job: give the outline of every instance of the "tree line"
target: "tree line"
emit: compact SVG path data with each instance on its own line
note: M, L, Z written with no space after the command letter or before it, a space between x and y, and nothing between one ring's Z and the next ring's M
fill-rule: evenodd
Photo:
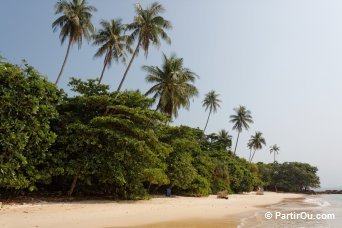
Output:
M186 126L169 126L172 119L177 117L180 108L190 109L190 100L199 94L194 82L200 77L189 68L185 67L183 59L174 55L168 56L164 54L162 66L142 66L147 82L153 84L144 95L139 91L126 90L122 92L121 88L136 55L142 50L147 58L150 44L159 46L161 39L171 43L166 31L172 27L170 22L161 16L165 9L158 3L154 3L144 9L140 4L135 4L136 16L131 24L122 24L121 19L100 22L101 27L97 32L91 21L92 13L97 9L83 0L60 1L55 4L55 14L60 15L52 24L54 32L60 29L60 37L62 45L68 39L67 51L55 84L51 83L36 70L25 62L21 65L15 65L0 57L0 196L33 192L64 195L109 195L119 199L136 199L146 197L150 194L163 192L166 187L180 194L200 196L224 190L237 193L252 190L259 186L264 186L275 190L300 191L319 186L316 168L304 163L289 163L279 164L275 157L280 149L276 144L269 148L274 157L274 164L253 163L254 154L266 145L266 141L262 133L258 131L248 141L247 147L250 151L249 159L240 158L236 153L240 134L253 123L251 111L240 105L229 118L237 135L233 150L232 146L232 137L224 128L217 133L205 134L211 115L218 111L221 101L218 94L213 90L206 94L202 104L208 114L203 130ZM103 67L99 78L85 80L71 78L68 85L76 95L70 96L57 86L63 72L71 47L75 44L81 47L83 38L100 47L94 57L104 57ZM129 53L131 58L116 91L111 93L109 86L102 83L105 70L115 61L126 62ZM288 175L304 179L299 182L286 178Z
M69 81L69 86L77 95L70 97L41 75L32 67L26 64L19 66L1 60L0 65L0 132L0 193L2 198L17 194L27 194L80 195L104 195L119 199L139 199L148 197L150 194L161 193L167 188L171 188L176 194L202 196L224 190L236 193L250 191L261 185L271 190L302 191L319 185L319 180L316 174L317 168L304 163L293 162L280 164L276 162L271 164L253 163L235 155L232 149L232 137L224 130L206 135L202 129L185 126L169 126L170 117L166 114L150 108L154 101L138 91L123 91L118 97L116 92L109 92L109 86L98 83L99 79L89 79L85 81L73 78Z

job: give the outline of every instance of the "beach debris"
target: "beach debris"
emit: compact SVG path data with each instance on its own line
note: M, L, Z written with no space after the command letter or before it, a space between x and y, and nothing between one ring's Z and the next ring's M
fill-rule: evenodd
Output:
M264 189L262 187L258 187L258 189L256 193L256 195L264 195Z
M221 191L217 193L217 198L222 199L228 199L228 197L229 199L228 194L229 196L228 191Z
M166 188L165 194L167 197L171 197L171 188Z

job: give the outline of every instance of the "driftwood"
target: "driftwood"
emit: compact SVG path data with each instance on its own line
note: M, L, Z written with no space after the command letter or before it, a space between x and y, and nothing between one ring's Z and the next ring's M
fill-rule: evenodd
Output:
M228 199L229 197L228 196L228 192L226 191L222 191L217 193L217 198L222 199Z

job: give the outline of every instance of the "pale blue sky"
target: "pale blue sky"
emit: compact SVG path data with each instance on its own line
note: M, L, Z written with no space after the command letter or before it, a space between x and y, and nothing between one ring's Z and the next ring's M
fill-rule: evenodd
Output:
M248 138L256 131L264 132L268 146L254 156L256 161L271 162L273 158L269 153L269 145L278 144L281 149L278 158L279 162L290 161L307 162L318 167L323 187L331 187L342 186L338 175L342 170L341 140L342 116L342 2L329 0L237 0L233 1L221 0L209 1L199 0L160 1L166 9L164 16L172 22L174 29L168 33L172 39L172 45L162 44L161 49L151 48L147 60L142 54L135 60L124 87L128 89L140 89L143 93L150 87L145 81L145 73L141 69L141 65L160 65L162 52L168 54L175 53L184 59L184 63L201 77L196 83L201 95L192 102L190 111L181 111L174 124L183 124L203 128L207 115L201 105L205 93L213 89L221 95L222 107L210 120L207 132L215 132L224 128L232 134L235 142L236 133L232 132L229 118L234 107L244 105L251 110L255 122L248 132L242 133L237 152L240 156L248 156L246 145ZM2 0L0 11L0 54L17 63L24 58L54 83L66 52L66 44L61 46L57 33L52 33L51 24L55 20L54 9L55 0L38 0L32 1ZM71 52L60 85L65 89L69 77L93 78L99 75L102 68L102 59L93 59L96 48L84 42L80 51L75 45ZM101 19L122 18L124 23L130 23L134 15L133 4L139 1L89 0L98 10L94 15L93 21L97 28ZM123 64L114 64L105 74L104 83L110 84L113 89L117 87L124 70ZM144 7L153 1L140 1Z

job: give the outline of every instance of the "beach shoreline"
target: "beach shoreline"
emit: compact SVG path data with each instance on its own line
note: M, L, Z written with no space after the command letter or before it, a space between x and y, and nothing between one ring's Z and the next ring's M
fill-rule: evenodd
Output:
M172 227L181 225L187 227L208 227L214 225L217 227L236 227L240 222L242 215L252 214L266 206L279 203L286 199L296 199L306 197L301 194L267 192L263 195L257 195L253 192L247 194L234 194L229 196L229 199L217 199L215 195L204 197L182 197L178 196L169 198L160 196L154 197L150 200L132 201L88 201L52 203L48 202L19 205L3 205L0 211L0 227L108 227Z

